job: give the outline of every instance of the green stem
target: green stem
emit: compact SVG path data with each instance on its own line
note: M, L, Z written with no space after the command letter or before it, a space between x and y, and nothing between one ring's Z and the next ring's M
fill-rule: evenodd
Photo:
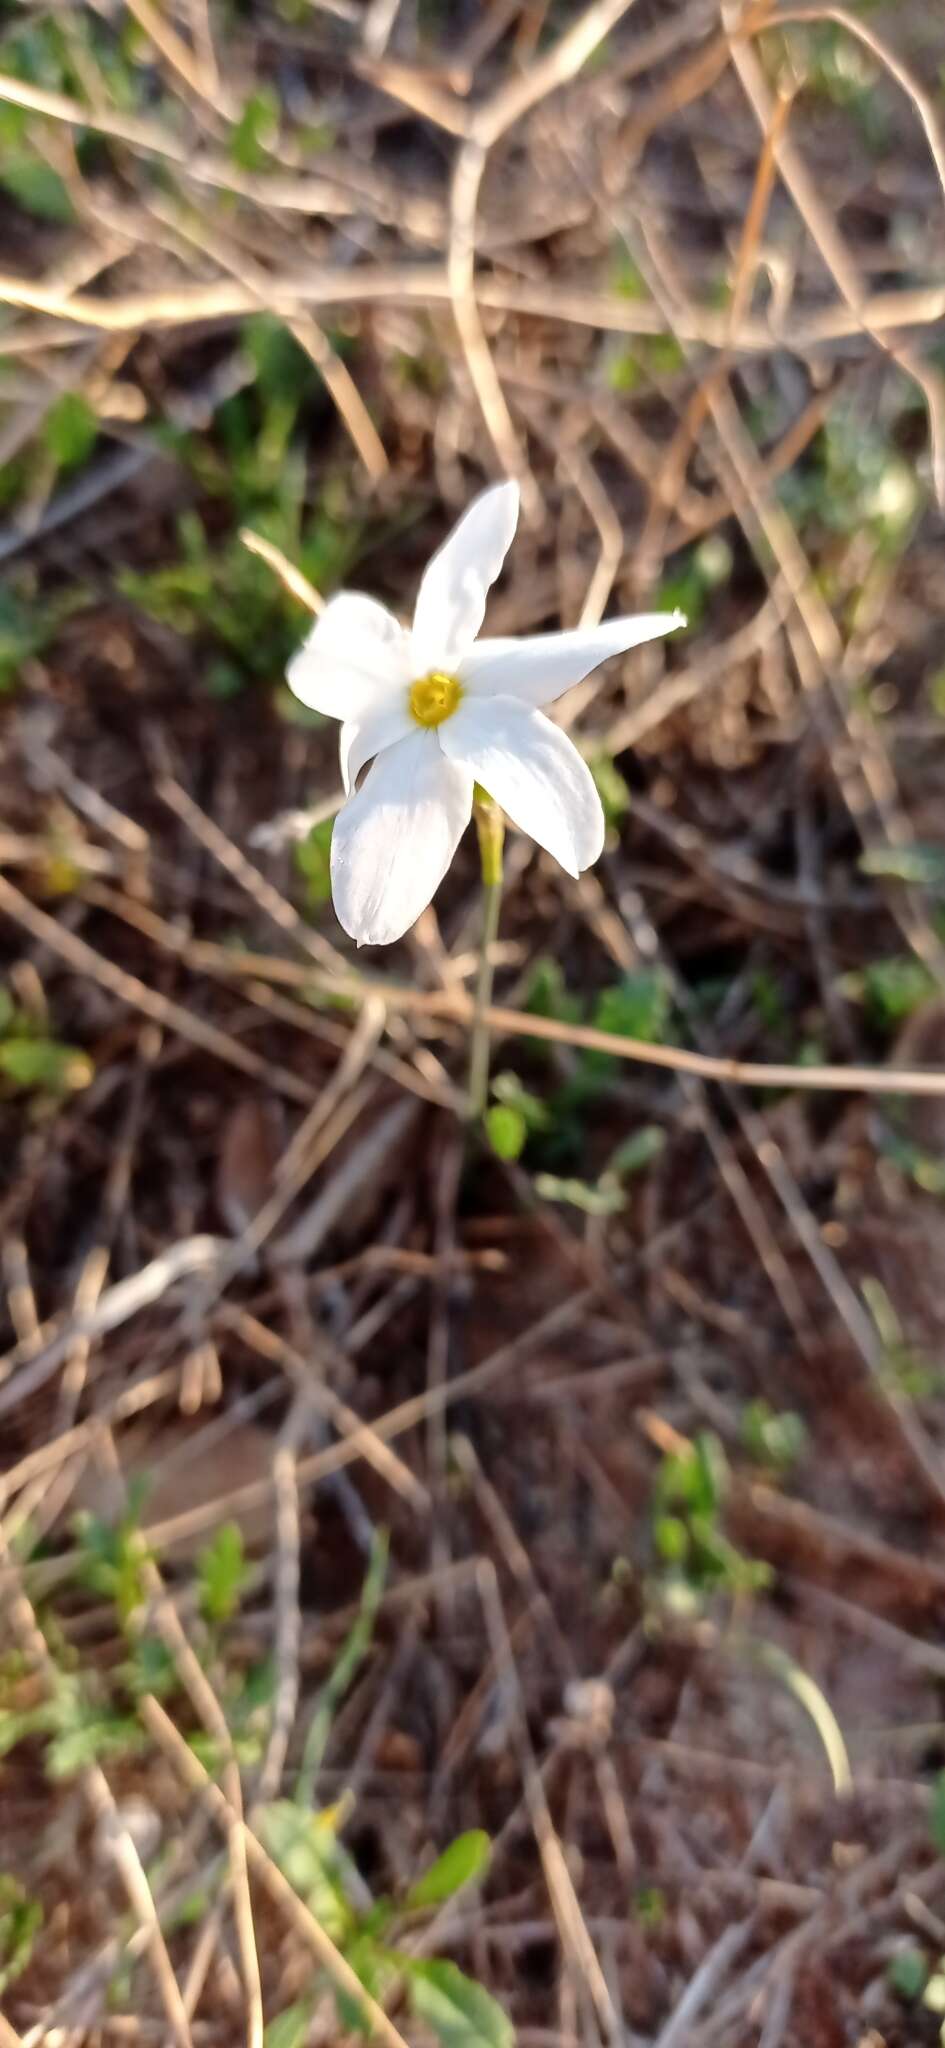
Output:
M468 1080L468 1114L473 1121L482 1118L487 1105L490 1055L490 1031L484 1015L491 1003L494 974L493 952L498 933L502 901L504 824L501 811L485 794L477 789L474 812L479 842L483 887L483 911L480 962L475 994L475 1003L471 1034Z

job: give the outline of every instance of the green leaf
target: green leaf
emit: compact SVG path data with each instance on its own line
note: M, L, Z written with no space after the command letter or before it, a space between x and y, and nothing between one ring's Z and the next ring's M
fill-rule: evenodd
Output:
M264 2048L300 2048L310 2026L314 2010L314 2001L304 2000L287 2007L266 2026L264 2033Z
M97 440L99 428L95 411L78 392L64 392L47 413L42 430L43 443L59 469L70 470L79 466L86 460Z
M30 1896L20 1882L11 1875L0 1872L0 1995L22 1974L29 1962L37 1933L43 1921L42 1905Z
M75 1516L73 1524L80 1552L76 1568L81 1582L92 1590L113 1601L121 1622L127 1623L136 1610L146 1603L144 1569L151 1555L138 1524L145 1481L140 1479L129 1490L129 1509L118 1524L113 1524L84 1510Z
M701 1432L691 1447L665 1454L654 1485L653 1536L655 1551L671 1577L698 1594L722 1585L734 1590L759 1584L755 1563L742 1557L717 1525L728 1484L728 1469L721 1443L709 1432Z
M202 687L208 696L218 701L224 702L229 701L240 694L245 686L246 678L235 663L226 657L218 657L209 663L201 679Z
M682 558L678 567L661 581L652 600L659 610L682 610L690 626L698 625L704 616L706 609L708 585L700 570L693 551Z
M544 957L535 962L523 1007L530 1013L567 1022L577 1021L581 1014L581 1005L577 998L568 991L562 969L554 958Z
M619 1213L626 1207L626 1197L616 1180L607 1181L606 1176L595 1186L575 1177L562 1177L546 1172L536 1174L534 1181L535 1192L541 1200L571 1205L589 1216L603 1217Z
M650 336L645 343L645 353L648 364L656 375L670 375L682 368L685 362L685 355L679 343L672 334Z
M263 84L246 100L241 114L231 131L229 139L230 154L234 163L241 169L252 171L265 167L269 151L278 134L280 106L278 95L271 86Z
M42 651L48 642L52 629L48 609L41 613L37 606L28 606L9 589L0 591L0 696L13 688L26 661Z
M162 1913L162 1924L167 1933L182 1928L195 1926L202 1922L211 1909L212 1899L210 1890L204 1885L197 1884L177 1899L165 1918Z
M869 849L860 856L859 867L867 875L885 877L940 893L945 892L945 850L941 846L915 843L907 846L888 845Z
M618 240L613 253L611 271L611 289L617 295L632 302L645 302L651 296L642 274L624 243Z
M301 347L283 321L266 312L248 317L242 328L243 345L255 366L260 395L267 401L291 399L294 408L311 388L317 374L311 359Z
M665 1038L671 1014L672 996L667 976L659 969L629 973L618 983L600 994L594 1009L592 1021L597 1028L609 1033L649 1043L658 1042Z
M671 1036L672 991L668 976L660 969L632 972L598 994L591 1015L593 1026L606 1033L649 1043L665 1043ZM571 1084L572 1096L576 1090L586 1099L592 1099L605 1089L617 1066L616 1057L597 1049L579 1053L575 1078Z
M88 1765L113 1758L125 1758L141 1751L146 1745L147 1739L144 1730L133 1716L122 1716L80 1699L49 1745L46 1754L46 1768L53 1781L71 1777Z
M518 1108L500 1103L490 1106L485 1115L485 1125L491 1148L499 1158L505 1160L517 1160L524 1149L528 1134L525 1119Z
M344 1887L332 1816L311 1814L291 1800L278 1800L266 1807L260 1816L259 1831L267 1849L283 1875L305 1901L333 1941L344 1944L352 1930L352 1912Z
M242 1594L249 1577L249 1569L246 1564L242 1532L236 1523L230 1522L221 1526L211 1542L200 1551L197 1562L197 1573L200 1607L206 1621L214 1625L221 1625L231 1619L238 1608Z
M24 210L43 220L60 225L71 223L75 217L66 186L52 167L40 159L25 155L18 159L8 160L0 171L0 184Z
M692 1454L681 1462L683 1471L683 1496L692 1512L712 1519L718 1514L728 1491L729 1475L728 1463L720 1440L712 1431L700 1431L695 1439Z
M345 1946L345 1959L370 1996L379 2002L394 1973L394 1959L390 1952L380 1946L362 1924L362 1930ZM373 2027L370 2018L363 2005L355 1996L336 1984L333 1990L340 2022L347 2031L372 2039Z
M644 1125L630 1137L618 1146L608 1161L607 1172L621 1180L628 1179L646 1168L663 1151L666 1141L665 1129L656 1125Z
M616 393L625 395L636 391L643 380L644 373L636 353L630 345L626 344L608 351L605 362L607 382L610 389Z
M368 1567L362 1589L359 1611L315 1704L305 1739L297 1783L296 1800L303 1809L312 1803L314 1787L327 1745L335 1711L369 1648L386 1578L389 1552L387 1531L377 1530L374 1535Z
M945 1856L945 1771L940 1771L935 1779L930 1817L930 1831L933 1842L940 1855Z
M433 2031L444 2048L514 2048L514 2029L502 2009L485 1989L471 1980L453 1962L441 1960L419 1962L402 1958L412 2012Z
M31 1708L18 1710L8 1708L0 1709L0 1759L21 1742L36 1734L47 1732L51 1724L52 1710L48 1701Z
M295 140L300 150L309 154L320 154L335 148L338 137L337 128L330 122L326 121L299 123L295 131Z
M241 1768L247 1770L254 1769L260 1761L263 1753L263 1742L260 1733L234 1733L226 1746L206 1731L195 1731L188 1739L189 1746L209 1776L216 1777L225 1767L230 1749Z
M106 1990L106 2004L109 2013L127 2013L133 2006L135 1994L134 1989L135 1961L126 1954L119 1961L108 1979Z
M370 2018L362 2003L350 1992L339 1985L334 1985L334 1996L339 2022L346 2033L360 2035L366 2039L371 2039L372 2029Z
M588 764L600 798L607 826L617 826L630 807L631 801L630 790L624 778L609 755L602 754L590 760Z
M732 1592L760 1590L771 1583L772 1569L762 1561L746 1558L722 1532L713 1517L695 1513L691 1518L691 1526L693 1550L689 1576L706 1590L716 1586L726 1586Z
M657 1551L664 1563L676 1565L682 1563L687 1557L689 1549L689 1535L685 1522L676 1515L662 1515L657 1517L654 1526L654 1540Z
M862 984L866 1007L878 1023L888 1028L895 1027L911 1015L935 994L937 985L933 976L923 962L909 955L901 955L872 961L864 971Z
M929 1980L929 1967L925 1956L917 1949L905 1949L893 1956L888 1966L888 1976L890 1984L900 1997L911 2002L921 1997Z
M294 849L294 864L304 883L304 893L308 909L317 909L331 897L330 852L334 819L328 818L315 825L304 839L297 843Z
M775 1034L783 1027L787 1014L782 990L776 978L767 969L759 969L751 976L749 984L751 998L764 1026Z
M489 1837L483 1830L472 1830L457 1837L433 1864L410 1888L405 1903L408 1910L417 1910L433 1906L453 1896L460 1888L485 1872L492 1851Z
M165 1644L151 1636L143 1635L134 1641L131 1657L125 1673L125 1681L132 1696L139 1697L149 1694L161 1699L166 1697L176 1688L177 1676L173 1658Z
M232 1704L227 1711L231 1723L247 1720L272 1704L275 1695L277 1676L275 1660L272 1656L267 1656L247 1668L241 1682L233 1696Z
M549 1127L550 1115L547 1106L539 1097L525 1088L517 1075L510 1070L504 1070L495 1075L491 1084L491 1092L499 1103L517 1110L523 1119L529 1133L544 1131Z
M780 1471L787 1471L803 1453L807 1442L807 1430L802 1418L792 1411L774 1411L762 1397L747 1403L741 1417L740 1434L748 1453L760 1463L769 1465Z
M0 1042L0 1073L16 1087L61 1094L77 1091L89 1085L94 1071L89 1057L78 1049L43 1039L10 1037Z

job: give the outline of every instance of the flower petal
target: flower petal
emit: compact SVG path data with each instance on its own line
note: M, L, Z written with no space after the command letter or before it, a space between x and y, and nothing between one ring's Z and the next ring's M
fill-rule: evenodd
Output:
M331 845L332 888L336 913L345 931L360 944L389 944L400 938L427 906L449 865L472 811L473 775L467 768L444 758L436 731L421 729L380 753L361 786L337 815Z
M340 736L340 767L345 794L349 794L365 762L418 730L409 714L407 693L399 690L393 701L384 701L379 707L368 712L364 717L347 720L342 726Z
M362 594L342 592L328 602L307 638L288 664L287 679L295 695L309 707L341 720L357 718L384 701L393 689L406 686L410 679L409 640L402 626L385 607Z
M473 642L484 617L487 592L498 575L517 526L520 493L515 481L507 481L478 495L428 565L421 581L415 609L412 637L415 675L437 668L451 670Z
M507 813L512 822L544 848L574 877L598 859L604 843L605 824L601 803L592 776L567 735L536 710L511 697L465 698L452 718L437 729L445 755L466 765L476 780Z
M465 654L459 671L465 689L473 696L507 695L537 706L551 702L608 658L685 626L685 616L680 611L615 618L596 627L518 638L482 639Z

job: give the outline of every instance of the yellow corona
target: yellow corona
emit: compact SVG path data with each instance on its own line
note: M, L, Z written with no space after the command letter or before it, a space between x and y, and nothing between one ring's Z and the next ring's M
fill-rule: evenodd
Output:
M409 696L409 707L411 715L417 724L428 729L437 727L454 713L463 694L457 678L445 672L432 671L412 684Z

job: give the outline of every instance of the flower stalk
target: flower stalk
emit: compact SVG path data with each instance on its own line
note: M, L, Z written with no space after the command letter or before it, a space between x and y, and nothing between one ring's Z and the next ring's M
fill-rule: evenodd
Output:
M490 1054L490 1031L485 1017L491 1003L494 975L494 951L499 929L503 883L504 818L500 807L477 784L474 799L473 812L477 831L483 888L483 904L480 959L471 1032L468 1080L468 1112L470 1120L478 1121L484 1115L488 1098Z

